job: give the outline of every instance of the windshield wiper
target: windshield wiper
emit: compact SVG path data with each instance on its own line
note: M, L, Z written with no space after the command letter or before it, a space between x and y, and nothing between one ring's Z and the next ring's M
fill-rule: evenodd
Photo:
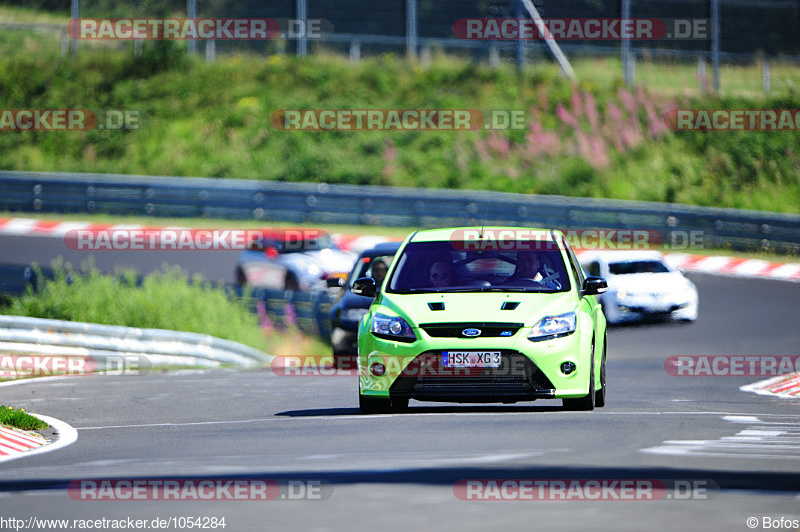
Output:
M550 292L550 290L546 290L533 288L529 287L508 287L495 286L491 287L482 287L485 289L482 291L493 292L520 292L537 293L541 293Z
M441 292L441 289L429 288L411 288L407 289L399 290L394 290L389 293L403 294L422 293L436 293Z

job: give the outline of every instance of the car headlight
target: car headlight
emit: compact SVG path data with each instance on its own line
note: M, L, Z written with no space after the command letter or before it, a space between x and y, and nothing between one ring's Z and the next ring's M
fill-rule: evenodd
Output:
M408 324L403 318L397 317L392 317L381 314L375 314L372 319L370 330L375 336L392 340L411 342L415 341L416 337Z
M577 322L577 317L574 311L564 314L553 316L546 316L540 319L531 329L528 335L528 339L532 341L541 341L568 335L575 331Z
M351 308L343 311L341 317L343 319L358 321L369 311L365 308Z
M625 299L629 294L625 289L621 288L617 290L617 298L620 299Z

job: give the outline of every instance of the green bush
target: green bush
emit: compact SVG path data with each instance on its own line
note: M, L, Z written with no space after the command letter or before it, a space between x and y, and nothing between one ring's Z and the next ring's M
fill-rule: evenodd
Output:
M239 342L264 351L266 344L257 316L249 310L247 301L235 298L226 293L224 289L215 287L198 276L191 279L178 267L164 266L161 271L147 276L140 283L135 273L127 272L117 276L104 275L91 268L82 273L54 262L55 279L45 282L38 293L29 292L23 296L12 300L10 306L4 309L5 314L143 328L165 329L201 333Z

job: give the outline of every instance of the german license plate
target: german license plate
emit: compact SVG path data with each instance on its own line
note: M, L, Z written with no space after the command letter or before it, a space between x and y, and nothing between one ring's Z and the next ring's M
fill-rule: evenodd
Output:
M482 367L499 368L501 365L501 352L497 351L444 351L442 354L442 367L471 368Z

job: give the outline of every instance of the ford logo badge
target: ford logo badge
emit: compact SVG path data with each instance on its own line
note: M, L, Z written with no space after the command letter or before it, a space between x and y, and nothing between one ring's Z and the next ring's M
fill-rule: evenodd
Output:
M472 328L467 328L462 331L462 335L466 337L477 337L477 336L481 335L482 331L480 329Z

